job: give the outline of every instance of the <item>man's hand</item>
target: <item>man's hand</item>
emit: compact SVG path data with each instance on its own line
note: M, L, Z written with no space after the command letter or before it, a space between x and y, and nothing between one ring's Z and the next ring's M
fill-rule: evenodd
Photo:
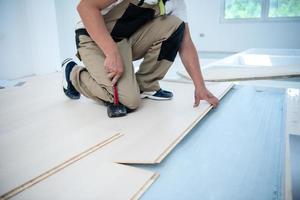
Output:
M78 12L88 32L91 37L103 52L106 57L104 64L106 70L109 78L112 80L112 84L115 85L121 76L124 70L122 59L119 52L117 45L111 36L106 26L106 24L100 11L111 5L117 1L115 0L81 0L77 7Z
M205 84L200 68L200 64L197 51L191 37L188 24L186 24L185 29L185 31L183 39L179 52L182 61L187 71L191 77L194 83L196 89L195 90L194 99L195 97L194 107L200 106L199 105L201 100L205 100L214 107L218 107L219 101L211 92L206 89Z
M196 88L195 91L195 100L194 107L198 107L200 103L201 100L205 100L214 107L214 108L218 106L219 102L219 101L210 91L205 88Z
M124 71L124 67L123 64L122 59L119 53L111 55L108 55L106 58L104 62L104 66L108 76L112 81L112 85L115 85L119 79L122 75Z

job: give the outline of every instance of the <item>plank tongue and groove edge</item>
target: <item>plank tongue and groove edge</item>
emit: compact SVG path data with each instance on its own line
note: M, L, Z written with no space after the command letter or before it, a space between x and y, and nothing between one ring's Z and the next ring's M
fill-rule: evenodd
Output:
M161 87L174 92L174 98L170 101L153 101L145 99L142 103L142 107L136 112L129 115L125 118L119 119L118 122L120 122L119 126L122 126L122 132L124 136L110 145L102 149L102 156L114 162L127 164L153 164L160 163L171 151L189 132L212 108L206 101L202 101L198 108L193 108L194 98L194 86L191 84L169 82L161 81ZM220 99L232 88L233 84L229 83L207 83L207 88Z
M48 178L44 181L19 194L12 199L18 200L18 199L22 200L26 199L37 200L41 199L44 200L66 200L70 199L85 200L85 199L92 200L96 200L100 199L107 200L126 200L133 199L131 200L139 199L148 187L158 178L157 174L152 172L143 170L136 168L118 164L102 162L98 160L92 155Z
M117 134L98 144L90 148L77 155L76 155L62 163L43 173L36 177L35 177L19 186L15 188L0 196L0 200L9 199L24 191L33 186L41 182L59 172L63 170L76 162L77 162L95 152L104 146L112 142L122 136L121 134Z

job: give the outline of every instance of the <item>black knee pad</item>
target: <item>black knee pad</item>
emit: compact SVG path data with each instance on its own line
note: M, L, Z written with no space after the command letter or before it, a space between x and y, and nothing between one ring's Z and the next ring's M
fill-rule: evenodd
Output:
M160 61L164 59L172 62L175 60L177 53L181 45L183 39L185 28L185 23L183 22L178 28L167 40L163 41L158 59L158 61Z

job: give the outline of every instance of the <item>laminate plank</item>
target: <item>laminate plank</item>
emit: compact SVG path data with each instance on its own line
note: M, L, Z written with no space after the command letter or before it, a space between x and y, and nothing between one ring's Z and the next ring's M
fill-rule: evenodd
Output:
M50 177L44 181L34 186L14 197L15 200L21 199L40 200L38 199L49 200L67 200L71 199L82 200L88 199L93 200L105 199L110 200L121 200L138 199L151 184L155 181L158 176L157 174L152 172L143 170L136 168L118 164L102 162L98 160L93 156L86 158L81 161Z
M174 92L175 96L171 101L155 101L147 99L143 100L140 108L136 111L123 118L112 119L107 117L106 108L83 97L80 101L72 101L63 96L60 84L60 74L53 74L48 76L35 77L27 80L25 85L17 89L11 88L0 92L0 102L1 106L0 117L0 155L2 159L0 167L0 179L5 180L5 184L1 184L0 194L12 190L27 181L32 180L56 166L77 155L89 148L107 139L117 137L118 139L103 147L99 151L95 152L101 161L124 163L144 163L151 164L160 163L189 132L209 111L212 107L203 100L198 108L193 108L194 88L192 84L168 82L163 81L161 84L163 88ZM208 83L206 87L220 99L232 88L232 83Z
M43 79L40 76L38 81L26 84L18 88L11 88L0 92L0 155L1 159L0 166L0 196L39 176L45 172L63 163L70 158L79 154L93 146L101 144L110 139L116 139L121 136L120 132L110 126L101 123L102 114L97 112L98 105L92 102L86 100L78 101L71 101L64 97L60 89L58 92L60 75L54 74Z
M167 90L174 92L174 98L170 101L161 101L143 100L141 108L136 112L129 115L125 118L116 119L116 124L120 122L119 126L122 126L121 132L125 135L117 141L110 145L105 147L102 152L104 157L114 162L121 163L146 164L151 164L160 163L173 149L189 132L210 110L212 107L206 102L203 100L198 108L193 108L194 94L194 86L191 84L168 82L163 81L160 86ZM220 99L229 91L232 86L232 83L208 83L207 85L208 89Z

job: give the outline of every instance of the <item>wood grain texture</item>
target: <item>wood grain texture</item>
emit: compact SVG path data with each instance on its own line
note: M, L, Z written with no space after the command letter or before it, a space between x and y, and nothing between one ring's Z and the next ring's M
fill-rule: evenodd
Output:
M70 101L64 97L59 86L59 75L53 75L52 77L46 78L46 82L34 79L27 83L28 88L36 87L36 93L39 94L40 87L45 84L46 91L52 93L51 98L46 95L41 95L37 97L30 95L24 96L24 100L19 105L18 101L8 104L6 111L0 113L3 119L0 123L7 124L1 127L1 133L9 131L13 132L16 131L16 127L32 128L34 125L34 130L37 134L47 127L47 130L55 130L72 126L74 130L85 132L87 128L89 131L122 133L124 136L114 143L103 149L103 156L108 160L123 163L159 163L170 151L188 132L211 108L207 102L203 101L198 108L193 108L194 94L194 86L189 84L166 82L161 83L162 88L169 90L174 92L175 96L171 101L163 101L143 100L141 107L135 112L123 118L111 119L106 116L106 108L85 99L78 101ZM208 83L207 86L216 96L220 98L232 87L232 83ZM48 109L41 105L38 101L46 105ZM5 102L11 102L9 97L3 97L8 99ZM55 119L55 123L48 124L50 121ZM44 143L50 140L44 137ZM17 138L18 142L26 140ZM10 133L8 138L12 138L12 133ZM24 88L21 93L26 93ZM34 107L31 99L34 99ZM47 116L47 121L43 116ZM7 141L3 144L9 144ZM38 82L40 86L36 86ZM21 111L21 108L26 111ZM8 118L3 116L10 116ZM17 129L20 133L21 130Z
M100 161L92 155L86 159L81 160L81 161L50 177L44 181L34 186L14 197L13 199L26 199L37 200L41 199L46 200L65 200L72 199L83 200L87 199L92 200L97 200L101 199L106 200L123 200L138 199L149 186L159 176L155 173L128 166L111 163L108 163Z
M121 136L120 134L116 134L116 135L86 150L79 154L74 156L60 164L37 176L26 182L7 192L0 197L1 200L4 199L9 199L15 196L33 186L39 183L52 176L70 166L76 162L77 162L95 152L104 146L112 142Z
M202 118L208 113L211 108L211 106L203 100L198 108L193 108L194 94L194 87L192 84L188 84L169 82L161 82L161 87L174 93L174 98L170 101L161 101L143 100L141 108L136 112L129 115L125 118L121 118L115 121L115 125L121 127L121 132L124 136L102 150L103 156L114 162L120 163L151 164L160 163L194 126ZM232 83L209 83L207 85L208 89L218 97L222 98L228 91L232 87Z
M139 198L157 177L155 173L141 173L140 178L136 179L135 170L121 170L125 168L110 162L125 163L155 164L161 162L211 108L209 104L203 101L198 108L193 108L194 94L194 85L187 83L161 82L162 88L172 91L175 95L174 99L170 101L155 101L146 99L142 101L141 107L136 111L123 118L112 119L107 117L106 108L83 97L78 101L72 101L66 98L62 91L59 73L51 75L29 78L24 85L18 88L11 88L0 91L0 154L1 158L0 171L0 180L4 180L0 187L0 194L9 194L5 197L19 196L36 187L46 191L53 189L58 198L68 197L60 192L61 187L56 187L60 182L71 191L79 186L88 192L90 187L95 187L101 185L107 186L104 191L94 193L104 197L109 194L118 199L111 186L116 185L117 190L124 190L124 197ZM232 87L232 83L207 83L208 89L221 99ZM81 154L106 141L114 138L118 138L107 145L93 151L88 155L86 164ZM100 177L104 176L113 177L115 173L125 177L127 181L114 179L108 182ZM91 181L91 186L86 182L83 186L79 180L87 176ZM35 188L32 194L38 198L45 193L36 192L40 190ZM123 188L128 183L128 190ZM85 192L80 195L90 194ZM23 189L27 190L19 194ZM52 199L57 199L50 195Z
M36 78L22 86L23 87L6 89L0 92L0 155L1 159L0 166L0 193L1 195L15 189L20 186L31 181L42 174L60 165L71 158L80 154L95 145L100 145L104 142L119 135L120 134L111 127L107 128L104 124L99 123L99 113L94 111L100 106L86 101L77 102L68 100L62 93L60 85L60 76L54 75Z

